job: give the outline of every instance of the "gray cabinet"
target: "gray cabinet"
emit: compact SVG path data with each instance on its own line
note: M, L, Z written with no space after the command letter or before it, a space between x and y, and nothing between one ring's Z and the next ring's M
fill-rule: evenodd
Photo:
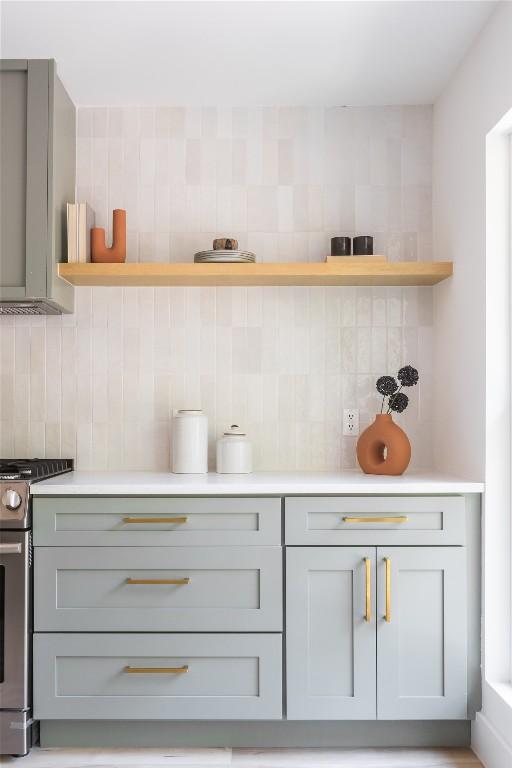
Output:
M249 720L332 721L455 720L467 718L467 664L479 656L468 646L467 611L471 628L476 608L465 603L468 586L466 547L470 570L474 559L474 533L466 520L465 498L453 496L421 497L359 496L285 498L285 538L286 602L283 598L282 498L272 497L90 497L34 498L35 581L34 690L37 717L43 720L172 720ZM286 695L284 715L281 689L283 640L286 660Z
M75 200L75 108L56 75L55 62L48 60L1 60L0 65L0 165L2 169L0 195L0 312L24 313L28 311L43 314L73 310L73 288L58 277L56 264L65 258L65 227L66 203Z
M435 548L379 547L377 551L377 710L379 719L463 719L467 717L466 640L466 569L464 548L458 547Z
M370 588L375 582L375 548L308 547L304 548L288 548L286 556L287 568L286 622L287 644L287 715L289 719L321 720L376 719L376 690L375 591Z
M281 499L236 497L98 497L36 498L33 505L35 556L34 702L40 720L252 720L282 719L283 550L281 544Z
M453 720L467 718L466 579L465 550L461 547L287 547L287 600L286 623L287 661L287 711L289 719L306 719Z

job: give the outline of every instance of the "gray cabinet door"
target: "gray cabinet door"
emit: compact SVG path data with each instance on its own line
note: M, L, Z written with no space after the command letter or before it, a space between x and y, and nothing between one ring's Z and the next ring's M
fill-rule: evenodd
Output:
M75 108L56 74L55 61L42 60L0 60L0 220L0 301L19 302L27 298L42 300L38 310L44 314L55 311L73 311L73 288L58 276L58 263L65 260L66 203L75 199L76 136Z
M41 296L46 295L46 275L48 160L49 123L48 108L49 72L47 61L20 61L0 62L0 158L2 170L1 176L0 277L0 298L10 300L23 299L26 295Z
M304 548L287 548L286 553L287 598L286 617L287 647L287 719L321 720L376 719L376 690L375 573L375 548L308 547ZM367 587L370 591L367 606Z
M465 719L467 714L466 647L466 586L465 549L460 547L384 547L377 550L377 573L378 589L377 612L377 712L379 720L410 719Z

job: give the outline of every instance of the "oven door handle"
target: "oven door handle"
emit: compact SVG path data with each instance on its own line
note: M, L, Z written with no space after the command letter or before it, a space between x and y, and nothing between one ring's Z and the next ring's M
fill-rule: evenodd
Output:
M0 554L22 554L22 543L0 543Z

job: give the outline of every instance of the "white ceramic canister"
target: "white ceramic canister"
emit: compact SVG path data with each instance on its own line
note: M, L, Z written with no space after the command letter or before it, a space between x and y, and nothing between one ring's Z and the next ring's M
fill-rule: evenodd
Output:
M178 410L173 412L171 444L172 448L172 472L188 474L208 473L208 419L202 410Z
M246 433L237 425L232 425L229 429L225 431L222 437L217 440L217 473L226 474L243 474L252 472L252 447Z

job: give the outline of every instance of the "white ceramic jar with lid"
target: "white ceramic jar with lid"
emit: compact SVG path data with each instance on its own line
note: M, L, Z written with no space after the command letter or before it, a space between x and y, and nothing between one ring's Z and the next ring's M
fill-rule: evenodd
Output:
M202 410L184 410L173 410L171 443L172 449L172 473L203 474L208 472L208 419Z
M237 425L231 425L217 442L217 473L224 474L244 474L252 472L252 446L245 432Z

